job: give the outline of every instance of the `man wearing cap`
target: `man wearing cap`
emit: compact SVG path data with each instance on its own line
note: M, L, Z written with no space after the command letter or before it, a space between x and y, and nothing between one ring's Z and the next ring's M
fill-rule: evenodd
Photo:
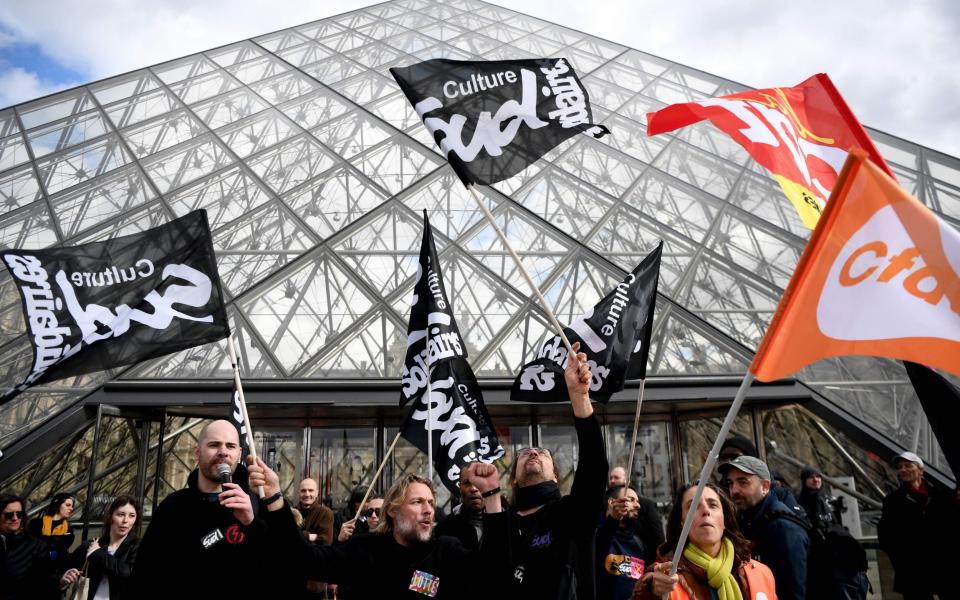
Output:
M937 558L938 553L931 546L943 538L940 530L946 525L940 518L942 507L947 505L946 499L934 488L923 481L924 463L919 456L911 452L904 452L893 459L901 485L883 499L882 515L878 527L878 537L881 548L890 558L895 572L894 590L902 594L905 600L932 599L937 590L935 574L931 572L930 561Z
M722 464L719 469L728 487L732 499L738 510L738 519L743 535L754 544L752 552L755 559L769 566L775 577L778 600L804 600L806 592L807 566L809 547L808 524L774 496L771 492L771 478L768 466L758 458L744 455Z
M718 464L723 464L731 461L737 457L744 455L754 457L759 457L756 446L747 438L738 434L734 434L724 442L718 455ZM778 485L773 479L773 474L771 474L771 493L798 516L802 519L809 520L807 513L789 488L784 485ZM724 481L720 480L721 488L725 485Z

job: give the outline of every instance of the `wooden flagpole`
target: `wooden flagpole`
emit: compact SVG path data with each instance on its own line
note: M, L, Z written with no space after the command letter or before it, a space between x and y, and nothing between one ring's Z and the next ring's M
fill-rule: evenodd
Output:
M354 518L355 519L359 518L362 509L369 497L373 489L376 484L383 469L392 454L401 435L400 431L398 431L394 438L378 468L358 508Z
M627 483L622 492L625 497L626 491L632 481L633 467L638 430L645 387L645 378L640 380L640 384L638 392L638 397L633 428L627 468Z
M239 365L232 335L228 335L228 351L234 375L234 380L239 396L241 411L247 432L247 442L251 456L256 460L257 456L254 440L252 425L249 418L239 370ZM260 498L265 498L265 491L263 486L258 486L258 491Z

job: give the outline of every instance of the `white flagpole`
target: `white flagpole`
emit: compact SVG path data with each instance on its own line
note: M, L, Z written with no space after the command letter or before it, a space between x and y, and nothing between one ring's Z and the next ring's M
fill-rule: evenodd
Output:
M702 468L697 488L688 512L673 555L672 565L670 575L676 575L680 559L692 525L703 490L716 464L719 453L726 438L741 407L747 391L755 378L754 374L748 370L742 382L730 407L713 446Z
M227 347L233 370L235 384L239 395L241 411L247 432L247 444L249 448L250 455L256 459L257 457L252 427L248 414L239 369L237 357L232 335L228 335L228 342ZM265 498L265 492L263 486L258 486L258 491L260 498Z
M640 380L640 384L638 392L638 397L633 428L627 468L627 484L624 488L622 493L625 497L627 487L630 485L633 475L632 469L634 461L637 436L645 387L645 378Z
M482 199L473 187L467 186L477 202L481 210L507 250L512 257L520 272L546 312L553 325L558 332L569 354L573 354L572 346L570 342L563 331L563 327L559 322L551 308L530 276L522 264L520 259L508 241L504 233L497 224L494 217L487 207Z

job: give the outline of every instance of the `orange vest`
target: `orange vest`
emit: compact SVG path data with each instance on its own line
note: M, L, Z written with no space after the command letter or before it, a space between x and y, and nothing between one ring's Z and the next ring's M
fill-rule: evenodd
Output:
M775 579L770 569L765 565L751 559L749 562L743 565L741 570L744 576L749 597L743 600L776 600ZM692 600L682 584L677 584L669 596L669 600Z

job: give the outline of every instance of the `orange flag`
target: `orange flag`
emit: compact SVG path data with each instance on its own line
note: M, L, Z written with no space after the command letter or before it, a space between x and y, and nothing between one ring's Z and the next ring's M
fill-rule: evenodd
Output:
M693 102L672 105L648 115L648 136L663 133L707 119L746 149L753 159L770 171L798 212L805 225L811 229L815 227L833 188L846 158L848 148L859 147L869 152L871 159L888 173L893 175L870 138L826 74L818 74L793 87L761 89Z
M811 363L827 357L845 355L875 355L926 364L960 375L960 233L933 213L869 160L864 152L854 148L848 158L833 193L789 283L749 370L762 382L783 378Z

